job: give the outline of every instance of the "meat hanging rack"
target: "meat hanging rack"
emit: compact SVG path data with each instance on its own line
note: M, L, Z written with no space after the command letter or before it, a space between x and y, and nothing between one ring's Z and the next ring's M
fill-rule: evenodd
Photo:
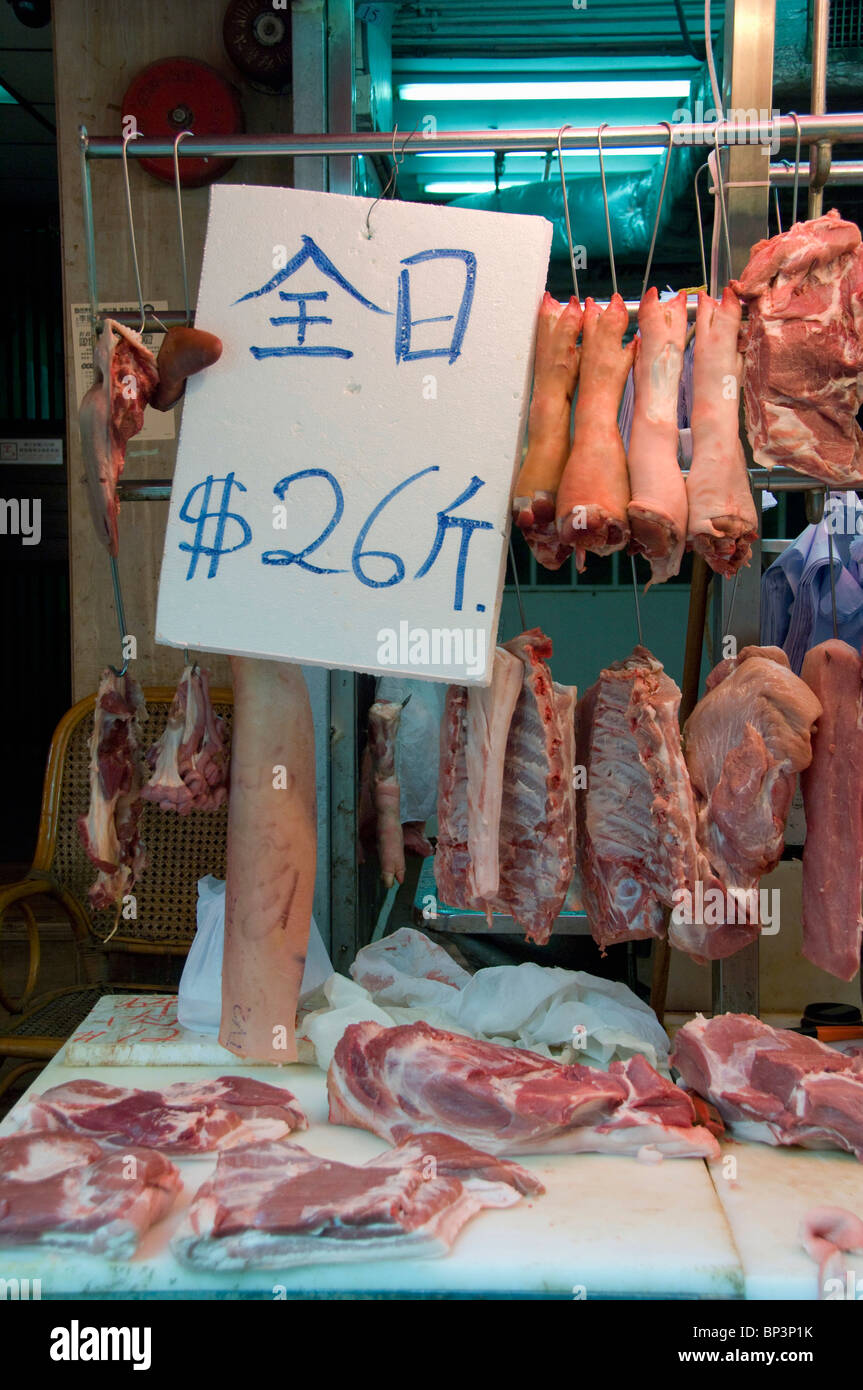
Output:
M809 217L817 214L824 185L863 184L863 161L831 161L833 143L863 143L863 112L824 113L823 88L826 44L814 56L812 113L749 120L759 99L772 95L772 0L753 0L761 20L753 43L753 30L737 20L741 5L732 3L731 48L725 53L732 79L729 105L736 115L716 122L675 122L674 143L720 149L743 166L741 178L725 176L728 222L734 254L744 261L756 236L752 236L754 194L763 193L763 227L770 187L798 182L809 186ZM392 155L398 131L331 134L244 136L216 139L190 135L176 150L172 140L140 138L126 143L127 158L222 156L265 157ZM432 137L436 153L472 151L514 153L525 150L599 150L598 126L555 129L445 131ZM123 159L124 140L114 137L91 137L83 125L79 132L88 295L93 332L99 320L91 160ZM714 605L714 635L732 631L741 643L758 640L760 597L760 547L756 545L745 593L737 594L736 583L717 586ZM713 966L713 1012L736 1011L758 1013L758 948L758 943ZM636 147L668 143L668 126L658 124L602 126L602 148ZM783 469L756 470L747 454L756 499L765 488L824 492L824 483ZM128 480L117 490L122 501L162 501L170 499L170 483ZM795 153L795 162L783 161L757 167L758 179L745 179L748 151L760 153L779 144ZM652 1002L663 1017L668 967L668 952L656 965ZM159 312L159 323L147 320L146 328L167 327L187 321L184 310L171 309ZM809 166L798 161L801 144L810 148ZM116 319L137 324L138 315L115 314ZM823 22L826 0L815 0ZM769 63L758 44L769 41ZM627 304L632 322L639 305ZM759 13L771 11L769 24ZM726 265L723 280L733 272Z

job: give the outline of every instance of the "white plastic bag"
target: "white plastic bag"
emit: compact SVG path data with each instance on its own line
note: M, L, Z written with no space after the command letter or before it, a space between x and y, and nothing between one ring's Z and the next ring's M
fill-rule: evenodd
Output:
M182 1027L197 1033L217 1035L220 1029L225 910L225 883L210 874L198 881L197 928L181 977L178 994L178 1021ZM301 994L305 994L316 988L333 973L333 968L315 921L312 916Z

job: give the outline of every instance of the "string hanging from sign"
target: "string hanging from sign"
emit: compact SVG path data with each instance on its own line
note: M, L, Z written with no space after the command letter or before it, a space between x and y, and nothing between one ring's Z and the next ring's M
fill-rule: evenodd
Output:
M371 213L381 200L388 197L397 198L398 172L399 165L404 162L405 152L410 141L418 131L420 122L418 122L413 131L406 137L397 155L395 143L398 125L394 124L392 135L392 155L393 165L387 182L368 210L365 227L366 238L371 239L372 235L370 224Z

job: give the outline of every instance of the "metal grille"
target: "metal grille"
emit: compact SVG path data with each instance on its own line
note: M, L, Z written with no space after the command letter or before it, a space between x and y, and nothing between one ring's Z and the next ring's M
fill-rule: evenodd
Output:
M829 17L829 36L828 40L830 48L846 49L863 47L863 0L832 0Z

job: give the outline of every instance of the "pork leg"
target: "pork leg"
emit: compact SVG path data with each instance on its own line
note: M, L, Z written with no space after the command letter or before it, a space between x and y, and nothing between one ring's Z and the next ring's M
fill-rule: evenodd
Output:
M729 579L750 560L752 542L757 536L757 515L751 493L739 427L739 398L744 359L737 346L742 312L739 299L727 286L720 302L703 293L698 298L693 368L693 398L691 416L693 457L686 483L689 513L688 540L692 548L702 555L711 569Z
M528 449L516 484L512 515L538 561L550 570L558 570L572 552L571 545L563 543L558 533L555 517L557 491L570 452L572 403L579 366L579 354L576 345L582 322L582 310L577 298L572 297L567 305L561 305L546 291L539 310L533 389L528 424Z
M226 910L220 1043L239 1056L262 1061L291 1062L297 1060L295 1021L308 941L316 865L316 793L314 734L309 698L301 668L292 664L232 656L235 708L228 827Z
M674 300L660 302L655 286L645 293L638 312L640 339L634 369L635 403L628 454L629 475L632 498L628 506L632 553L642 553L650 563L651 578L647 586L664 581L678 573L686 542L688 510L686 488L678 462L678 396L687 326L686 293L682 290Z
M396 769L396 743L402 708L401 702L377 701L370 707L368 719L369 746L371 755L371 789L376 818L376 838L382 881L389 890L394 882L403 883L405 874L404 840L400 815L400 789Z
M584 307L579 387L574 414L573 443L557 495L556 515L561 541L575 548L577 569L582 572L587 550L603 556L626 547L630 536L627 507L631 497L626 456L617 421L623 389L636 352L632 342L624 348L622 341L629 320L623 299L616 293L602 312L589 297Z

